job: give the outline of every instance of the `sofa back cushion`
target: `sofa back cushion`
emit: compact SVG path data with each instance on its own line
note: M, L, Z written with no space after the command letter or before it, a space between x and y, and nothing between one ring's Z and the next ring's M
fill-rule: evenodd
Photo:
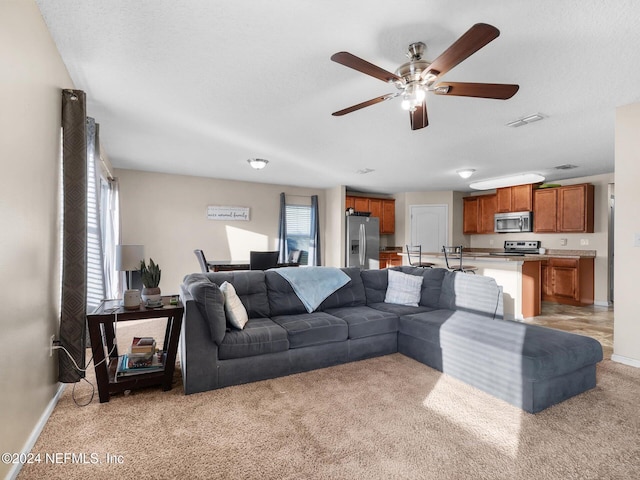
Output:
M359 306L364 306L366 303L366 297L364 285L361 276L361 270L356 267L341 268L341 270L350 277L350 281L325 299L317 309L321 311L332 308Z
M270 317L269 302L267 296L267 287L266 287L264 271L232 271L230 272L214 272L188 275L185 279L185 283L190 279L203 277L207 279L211 282L220 285L226 281L233 285L248 314L249 318L257 318Z
M469 311L494 318L503 318L503 305L502 288L498 286L494 278L490 277L459 272L452 272L446 271L442 283L442 289L439 301L439 307L444 309Z
M294 315L308 312L290 284L290 283L275 271L265 271L266 284L268 291L269 302L272 316L285 315ZM350 278L349 282L337 290L324 300L315 311L322 311L331 308L335 308L347 306L356 306L365 305L366 299L364 288L360 274L360 269L351 267L353 268L340 268Z
M392 269L404 273L421 276L423 277L420 305L435 308L440 308L439 303L443 278L447 270L439 268L425 268L406 266L394 267ZM372 304L384 302L388 284L388 269L380 270L362 270L361 275L365 289L367 304Z

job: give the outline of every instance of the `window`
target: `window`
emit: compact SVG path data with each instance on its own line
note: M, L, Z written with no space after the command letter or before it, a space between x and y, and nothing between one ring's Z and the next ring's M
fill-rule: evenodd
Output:
M286 204L286 231L287 248L289 252L296 250L301 250L300 264L304 265L308 265L308 254L310 245L311 227L311 206L305 205L292 205Z

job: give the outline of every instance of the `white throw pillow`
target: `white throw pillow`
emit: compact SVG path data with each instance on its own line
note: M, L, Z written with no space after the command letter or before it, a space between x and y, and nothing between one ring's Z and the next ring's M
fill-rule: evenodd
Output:
M242 330L248 321L248 315L245 308L237 294L233 285L225 281L219 288L223 293L225 298L225 302L224 306L227 319L231 325L241 330Z
M421 296L423 277L404 273L393 270L388 270L388 285L384 302L388 303L412 306L418 306Z

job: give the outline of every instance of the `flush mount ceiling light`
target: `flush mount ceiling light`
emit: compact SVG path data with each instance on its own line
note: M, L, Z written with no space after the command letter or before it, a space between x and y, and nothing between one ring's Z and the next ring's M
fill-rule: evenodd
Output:
M251 167L257 170L259 170L264 169L268 162L269 164L268 160L256 158L252 158L247 160Z
M512 186L533 183L543 182L546 178L536 173L524 173L510 176L474 182L469 185L470 188L478 190L486 190Z
M360 169L355 172L358 174L367 174L375 171L374 169L368 168L363 168L365 169Z
M461 178L466 179L473 175L473 174L475 171L475 169L472 169L468 168L470 169L465 169L457 170L457 173Z
M538 121L543 120L547 116L541 113L537 113L525 116L513 121L506 124L506 126L511 127L518 127L522 126Z

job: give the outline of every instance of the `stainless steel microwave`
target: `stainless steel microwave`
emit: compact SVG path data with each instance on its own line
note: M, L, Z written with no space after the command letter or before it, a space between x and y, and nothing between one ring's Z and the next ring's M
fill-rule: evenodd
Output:
M524 211L522 212L496 213L494 217L494 232L498 233L517 232L530 232L533 230L532 219L532 212L528 211Z

